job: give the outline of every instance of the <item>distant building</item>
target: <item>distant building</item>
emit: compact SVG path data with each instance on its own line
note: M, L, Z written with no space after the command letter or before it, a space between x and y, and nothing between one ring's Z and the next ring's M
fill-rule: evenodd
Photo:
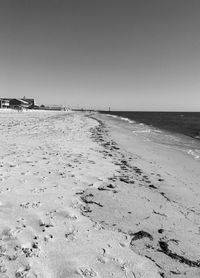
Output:
M11 98L9 107L13 109L25 108L29 108L29 106L30 106L28 102L21 99L12 99Z
M25 98L0 98L0 108L10 108L14 109L25 108L34 108L35 104L35 100L33 99L28 99L24 97Z
M9 108L9 99L0 99L0 108Z
M60 111L65 111L66 109L66 107L61 105L49 105L47 106L41 107L41 109L45 110Z
M23 97L23 99L20 99L25 101L28 102L29 106L29 108L31 108L35 106L35 100L33 99L31 99Z

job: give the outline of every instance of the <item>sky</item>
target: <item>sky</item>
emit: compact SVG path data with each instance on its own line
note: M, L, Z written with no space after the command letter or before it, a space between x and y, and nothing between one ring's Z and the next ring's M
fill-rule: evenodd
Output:
M75 108L101 109L124 110L195 111L200 111L200 0L16 0L0 0L0 97L27 97L35 98L38 104L60 104Z

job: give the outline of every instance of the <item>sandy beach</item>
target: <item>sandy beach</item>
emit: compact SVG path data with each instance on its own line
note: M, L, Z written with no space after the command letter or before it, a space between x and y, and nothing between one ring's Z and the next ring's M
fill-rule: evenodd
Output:
M0 262L0 278L12 277L43 278L92 277L137 278L200 277L200 190L199 183L200 179L199 162L188 155L159 144L142 140L132 133L131 125L110 117L96 113L60 112L10 112L4 113L0 111Z

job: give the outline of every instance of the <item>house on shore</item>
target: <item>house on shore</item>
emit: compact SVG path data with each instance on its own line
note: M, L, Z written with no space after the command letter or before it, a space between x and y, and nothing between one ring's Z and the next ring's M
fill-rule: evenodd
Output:
M6 108L17 109L21 109L25 108L27 109L34 108L35 104L35 100L33 99L28 99L24 97L25 98L0 98L0 108Z
M27 101L20 99L11 99L10 102L10 108L13 109L20 109L27 108L28 110L29 106L29 103Z
M1 98L0 99L0 108L9 108L9 104L10 106L9 101L10 103L9 99Z

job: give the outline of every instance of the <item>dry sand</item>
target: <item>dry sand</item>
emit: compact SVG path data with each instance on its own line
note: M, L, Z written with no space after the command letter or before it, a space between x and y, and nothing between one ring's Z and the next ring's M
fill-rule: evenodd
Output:
M128 124L124 126L118 121L99 114L90 115L75 113L52 112L0 113L0 262L0 277L43 277L47 278L86 277L146 278L169 277L200 277L199 251L200 247L199 170L199 164L193 159L152 143L143 142L134 137Z

